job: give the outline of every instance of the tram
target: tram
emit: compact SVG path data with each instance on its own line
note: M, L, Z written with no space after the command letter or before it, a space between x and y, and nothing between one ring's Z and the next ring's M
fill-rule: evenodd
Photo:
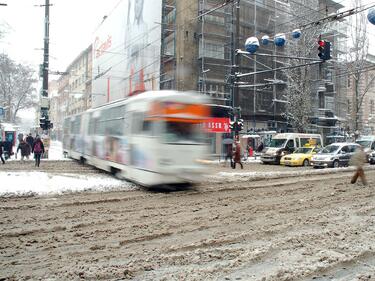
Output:
M207 98L194 92L160 91L149 91L139 95L91 109L83 113L68 117L64 121L63 152L69 157L94 166L112 173L121 178L127 179L147 187L169 184L189 183L199 180L204 171L203 159L207 156L208 150L207 140L204 136L203 123L210 115Z

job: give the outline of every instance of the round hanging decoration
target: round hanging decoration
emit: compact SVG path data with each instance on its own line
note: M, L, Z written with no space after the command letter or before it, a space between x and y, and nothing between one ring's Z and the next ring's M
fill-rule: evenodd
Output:
M245 44L245 48L247 52L252 53L252 54L256 52L259 46L259 42L258 38L254 37L250 37L246 40Z
M280 47L285 45L286 41L286 37L284 33L280 33L275 35L274 43L275 45Z
M292 36L295 40L296 39L300 38L301 34L301 30L299 29L294 29L292 32Z
M268 35L264 35L261 39L262 44L264 45L268 45L269 41L270 41L270 37Z
M373 8L369 10L367 17L370 23L374 25L375 25L375 8Z

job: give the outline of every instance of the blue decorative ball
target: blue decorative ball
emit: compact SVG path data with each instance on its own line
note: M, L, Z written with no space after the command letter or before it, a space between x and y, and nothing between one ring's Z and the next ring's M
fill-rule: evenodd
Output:
M375 25L375 8L373 8L369 10L367 17L370 23L374 25Z
M286 38L284 33L280 33L282 34L276 34L274 41L274 43L275 45L280 47L285 45L286 42Z
M292 31L292 36L295 40L296 39L300 38L301 34L301 30L300 29L296 29Z
M268 39L270 39L268 35L264 35L261 39L262 44L264 45L268 45L268 44L270 40Z
M259 40L255 37L251 37L247 39L245 43L245 48L247 52L251 53L255 53L257 50L259 46Z

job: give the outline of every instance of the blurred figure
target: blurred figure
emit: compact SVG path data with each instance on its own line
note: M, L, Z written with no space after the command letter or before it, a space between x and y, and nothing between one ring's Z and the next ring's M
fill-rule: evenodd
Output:
M4 144L1 137L0 138L0 158L2 162L2 164L5 164L5 161L3 157L3 146Z
M13 145L11 140L6 139L3 143L3 149L4 157L5 159L9 159L13 153Z
M225 159L225 167L227 162L228 158L230 161L230 166L233 167L233 149L231 144L226 146L227 148Z
M264 147L263 141L262 143L261 141L257 148L257 152L259 153L262 152L262 151Z
M23 134L24 133L19 133L17 137L18 141L18 143L22 143L20 142L24 139Z
M30 146L30 150L31 150L34 142L34 138L33 138L31 133L29 133L29 134L26 138L26 143Z
M38 135L37 135L35 140L33 144L32 151L34 154L35 162L35 166L39 167L40 163L41 156L44 152L44 147L43 143Z
M243 166L241 162L241 150L240 143L238 142L236 142L235 147L235 151L233 159L234 160L233 163L234 161L232 168L235 169L236 165L236 163L239 163L241 167L242 170L243 168Z
M352 185L353 184L357 181L358 177L360 177L364 185L367 185L367 183L364 172L363 167L363 166L366 161L366 154L364 151L364 150L363 146L360 146L351 158L351 160L350 160L352 165L356 166L356 171L351 180Z
M21 162L24 162L24 158L29 159L30 151L31 149L29 145L23 140L21 140L19 144L17 150L17 154L20 149L21 151Z

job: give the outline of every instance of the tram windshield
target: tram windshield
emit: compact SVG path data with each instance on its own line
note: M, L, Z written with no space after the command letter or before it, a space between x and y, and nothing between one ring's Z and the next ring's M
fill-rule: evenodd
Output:
M177 143L175 142L182 143L187 142L202 143L204 142L204 138L202 126L197 123L178 122L172 121L165 121L165 130L164 141L167 143Z

